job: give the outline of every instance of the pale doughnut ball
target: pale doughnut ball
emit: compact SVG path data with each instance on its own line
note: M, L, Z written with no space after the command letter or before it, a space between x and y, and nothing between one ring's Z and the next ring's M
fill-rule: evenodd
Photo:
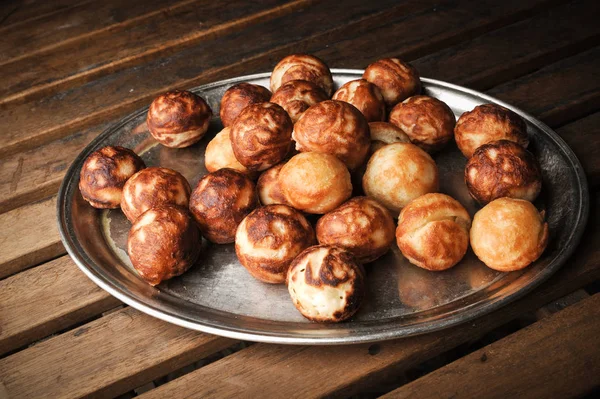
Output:
M370 153L371 155L380 148L388 144L397 143L410 143L410 139L404 131L398 127L388 122L370 122L369 126L371 142L370 149Z
M395 224L392 216L389 211L375 200L365 197L355 197L320 218L316 226L317 238L320 244L336 246L352 253L360 263L372 262L386 253L395 239Z
M266 102L248 105L239 115L230 129L230 139L234 154L237 160L248 169L252 171L263 171L284 160L292 145L291 139L293 124L286 111L277 104Z
M255 191L255 184L245 175L232 169L225 168L205 175L198 183L191 196L189 208L204 237L213 243L222 244L234 242L236 230L240 222L253 210L258 206L258 198Z
M316 243L315 236L312 226L300 212L288 206L275 204L258 208L251 212L238 226L235 238L235 248L237 256L240 262L252 276L263 282L277 284L285 283L288 270L291 263L301 251Z
M344 101L349 103L356 107L364 116L368 122L381 121L385 120L386 112L385 103L381 92L377 86L363 79L358 79L346 83L335 92L332 98L334 100Z
M294 126L292 137L296 143L296 150L303 152L319 152L331 154L339 158L351 169L355 169L365 162L370 146L370 139L368 123L360 111L350 104L345 102L333 100L326 100L307 109Z
M412 264L431 271L441 271L453 267L465 256L469 243L469 231L471 223L470 215L460 203L448 195L437 193L430 193L419 197L409 203L400 213L396 235L397 244L402 253Z
M190 146L199 141L204 135L208 129L212 115L212 111L204 99L191 92L175 90L162 94L155 99L150 106L147 116L147 123L148 129L153 137L160 143L165 146L172 148L182 148Z
M163 281L182 274L190 268L197 260L201 250L201 235L186 209L172 205L160 205L145 212L135 221L129 232L127 244L127 252L134 267L143 279L153 286Z
M185 178L178 172L167 168L157 167L149 167L138 172L131 177L124 185L121 203L121 209L129 221L133 222L144 212L159 205L170 204L181 206L187 208L189 202L191 187Z
M526 148L529 143L525 121L519 115L512 111L499 105L493 104L484 104L475 107L473 110L463 113L457 121L454 131L456 143L463 154L468 158L472 156L476 149L484 144L494 141L501 140L507 140L515 142Z
M418 71L409 64L402 61L396 58L385 58L377 61L369 65L363 74L363 78L377 86L380 90L384 98L387 107L390 108L409 97L420 93L421 89L421 83Z
M315 56L304 54L294 54L283 58L275 67L271 75L270 82L271 91L275 93L281 86L290 81L297 80L302 80L311 82L322 88L328 97L332 95L333 91L333 79L329 67L321 60Z
M277 104L284 108L290 117L295 124L302 114L310 107L318 103L329 99L326 93L318 86L311 82L300 80L294 80L286 83L279 88L271 97L270 102Z
M542 183L541 169L534 155L518 144L507 140L500 140L485 144L478 148L467 163L465 170L465 181L470 194L475 200L484 205L495 199L503 197L519 198L529 201L535 200L541 191Z
M370 158L362 181L364 191L368 196L372 197L388 208L396 216L404 206L414 199L427 193L436 192L439 188L438 168L431 156L414 144L404 143L393 143L385 146L376 151Z
M289 204L282 191L280 182L279 181L279 174L285 163L281 163L268 169L261 174L257 182L257 189L260 201L262 205L279 204Z
M494 200L477 212L474 217L470 235L472 249L479 259L492 269L504 272L519 270L524 268L539 258L547 246L549 236L548 225L544 220L544 215L538 211L534 205L528 201L504 197Z
M317 322L341 322L353 316L363 302L366 291L365 273L361 266L350 253L339 248L325 245L317 245L309 248L302 252L292 263L288 272L287 280L288 290L295 306L305 318Z
M262 86L248 83L240 83L231 87L224 93L220 103L220 116L223 126L226 127L231 126L244 108L251 104L257 103L268 102L271 96L271 92Z
M404 131L409 137L412 143L420 147L430 153L437 151L444 147L452 138L454 133L455 117L449 106L443 102L435 98L421 95L411 97L396 105L390 113L389 118L390 123L394 124Z
M309 152L298 154L291 158L282 168L279 175L280 186L284 196L292 207L308 213L323 214L334 209L348 199L352 193L352 187L350 173L344 164L337 158L329 154Z
M236 170L252 177L254 173L247 168L238 161L233 152L230 137L230 128L226 127L217 134L208 144L205 151L205 166L208 172L214 172L223 168L228 168Z
M145 167L143 160L133 151L124 147L114 146L106 146L94 152L87 157L80 172L79 188L83 198L92 206L99 209L114 208L118 208L121 203L123 188L127 180L137 172Z

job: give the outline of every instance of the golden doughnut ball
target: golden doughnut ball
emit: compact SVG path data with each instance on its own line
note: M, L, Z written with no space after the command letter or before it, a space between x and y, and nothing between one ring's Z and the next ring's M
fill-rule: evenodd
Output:
M346 83L335 92L332 99L347 102L354 106L364 115L365 119L369 122L381 121L385 120L386 114L385 102L379 88L373 84L363 79L358 79Z
M421 89L421 83L418 71L409 64L402 61L396 58L387 58L376 61L368 66L363 74L363 78L379 88L384 98L387 107L390 108L409 97L420 93Z
M318 86L312 82L300 80L292 80L281 86L271 97L270 102L280 105L289 115L293 123L296 123L302 114L310 107L322 101L329 99L326 93Z
M371 155L380 148L388 144L397 143L410 143L410 139L404 131L398 127L388 122L370 122L369 126L371 142L370 149L370 153Z
M222 131L217 134L208 144L205 151L205 166L208 172L214 172L223 168L228 168L236 170L251 177L255 174L238 161L233 152L230 137L230 127L225 127Z
M271 92L262 86L248 83L240 83L231 87L226 91L221 99L220 106L220 116L223 126L226 127L231 126L242 110L251 104L257 103L268 102L271 96Z
M279 181L279 174L285 163L280 163L263 172L260 176L257 182L257 189L260 201L262 205L281 204L289 205L289 204L282 191L280 182Z
M271 91L275 93L281 86L290 81L297 80L301 80L311 82L323 89L326 95L330 97L333 91L333 79L329 67L321 60L315 56L304 54L294 54L283 58L275 67L271 75L270 82Z

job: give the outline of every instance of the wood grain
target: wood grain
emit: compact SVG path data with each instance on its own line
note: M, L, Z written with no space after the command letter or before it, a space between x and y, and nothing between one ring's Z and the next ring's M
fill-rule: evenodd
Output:
M557 130L561 136L573 150L582 164L588 178L588 181L592 187L597 187L600 182L600 111L564 126Z
M16 0L12 1L6 1L0 4L0 32L5 32L9 30L23 28L24 25L32 23L36 20L61 13L76 5L93 1L93 0L80 1L74 0L55 0L51 1L43 0Z
M600 385L600 352L597 348L600 325L600 294L596 294L549 317L492 344L487 346L383 396L384 399L401 398L409 398L413 399L441 397L462 398L484 397L489 399L515 397L524 398L563 397L581 397Z

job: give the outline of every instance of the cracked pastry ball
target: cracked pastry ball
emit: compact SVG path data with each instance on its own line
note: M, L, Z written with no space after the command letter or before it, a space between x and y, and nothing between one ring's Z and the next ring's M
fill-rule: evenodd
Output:
M122 198L123 188L127 180L137 172L145 167L143 160L133 151L124 147L114 146L108 146L100 149L89 155L85 161L80 172L79 188L83 197L93 208L105 209L119 208Z
M255 184L245 175L232 169L224 168L205 175L198 183L191 196L189 208L204 237L210 241L218 244L233 243L235 236L236 230L240 222L253 210L258 206L258 200L255 190Z
M339 248L326 245L317 245L304 250L292 263L289 269L287 277L288 290L295 306L305 318L317 322L341 322L353 316L363 302L366 291L365 273L362 267L350 253Z
M175 90L163 94L154 99L148 111L147 120L148 129L153 137L164 146L172 148L182 148L190 146L199 141L204 135L208 129L212 115L212 111L204 99L191 92Z
M518 144L507 140L500 140L485 144L478 148L468 161L465 170L465 181L471 196L482 205L500 197L507 197L523 199L529 201L534 201L541 191L542 181L541 169L534 155Z
M293 124L286 111L278 105L269 102L248 105L236 119L230 130L230 138L234 155L237 160L248 169L252 171L263 171L284 160L292 145L291 139Z
M482 145L493 141L502 140L507 140L515 142L526 148L529 143L525 121L519 115L512 111L499 105L493 104L484 104L475 107L472 111L465 112L458 119L454 130L455 138L457 145L463 154L468 158L472 156L476 149Z
M471 246L477 257L490 268L503 272L513 271L522 269L539 258L547 246L549 236L548 225L544 220L544 212L540 213L531 202L523 200L503 197L492 201L475 214L470 234Z
M272 96L270 102L280 105L289 115L293 123L296 123L302 114L310 107L322 101L328 100L329 98L322 88L311 82L302 80L292 80L282 85Z
M391 111L389 117L389 121L404 131L409 137L412 143L420 147L430 153L437 151L444 147L452 138L454 133L455 117L449 106L445 103L435 98L422 95L418 95L409 98L398 104Z
M159 205L143 213L132 226L129 232L127 244L127 251L134 267L143 279L153 286L171 278L182 274L190 268L198 259L201 249L201 235L186 209L172 205Z
M290 205L297 209L308 213L323 214L332 210L350 198L352 191L351 176L345 165L337 158L329 154L313 152L299 153L293 157L281 168L279 176L280 186L284 196Z
M368 122L381 121L385 120L386 112L385 103L381 92L377 86L363 79L358 79L346 83L335 92L332 99L347 102L356 107L364 116Z
M230 139L230 128L226 127L221 131L208 143L205 152L205 166L208 172L213 172L223 168L230 168L252 177L254 173L247 168L238 161L234 154Z
M283 58L275 67L271 75L270 82L271 91L275 93L281 86L290 81L297 80L312 82L323 90L329 98L333 92L333 79L329 67L321 60L314 56L306 54L294 54Z
M238 226L235 238L235 248L237 256L240 262L254 278L267 283L278 284L285 283L288 270L291 263L300 252L316 243L315 236L312 226L300 212L286 205L275 204L258 208L251 212Z
M388 122L369 122L370 138L371 138L370 153L371 155L380 148L388 144L401 142L402 143L410 143L410 139L404 131L398 127Z
M281 163L268 169L261 174L257 182L257 189L260 201L262 205L279 204L289 204L283 193L279 180L279 174L285 163Z
M439 189L438 169L432 157L414 144L404 143L394 143L382 147L373 154L367 164L366 170L362 180L364 192L388 208L396 216L404 206L414 199L425 194L435 192Z
M189 201L191 189L189 184L185 178L178 172L167 168L157 167L149 167L138 172L131 177L124 185L121 203L121 209L129 221L133 223L140 215L149 209L164 204L171 204L180 206L187 208Z
M465 256L469 243L469 231L471 223L470 215L460 203L448 195L437 193L430 193L417 198L404 207L400 214L396 231L396 240L399 248L404 256L413 264L427 270L438 271L449 269L458 263Z
M349 103L333 100L326 100L307 109L294 126L292 137L296 143L296 150L303 152L318 152L331 154L337 157L345 163L349 169L355 169L365 162L370 146L370 139L368 123L360 111Z
M368 66L363 74L363 78L379 88L384 98L387 107L390 108L409 97L420 93L421 89L421 83L418 71L409 64L402 61L396 58L387 58L376 61Z
M317 238L320 244L335 246L351 252L359 262L364 263L372 262L386 253L395 239L395 224L392 216L389 211L375 200L365 197L355 197L320 218L316 226Z
M220 116L223 126L227 127L232 125L234 121L244 108L251 104L257 103L268 102L271 96L271 92L262 86L248 83L240 83L231 87L226 91L221 99L220 108Z

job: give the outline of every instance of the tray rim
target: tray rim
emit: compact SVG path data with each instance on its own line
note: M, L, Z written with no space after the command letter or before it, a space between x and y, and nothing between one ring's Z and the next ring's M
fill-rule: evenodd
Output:
M421 77L421 82L445 87L451 90L479 97L487 101L498 104L516 112L547 135L563 152L567 157L577 178L580 193L579 210L575 224L564 246L555 257L538 275L534 280L520 290L495 300L463 308L459 311L442 319L398 328L382 329L378 332L362 335L341 334L337 336L310 337L294 336L283 336L274 332L247 330L207 321L202 322L180 315L175 315L138 300L127 290L87 264L88 260L76 241L69 234L67 205L71 204L71 199L66 197L73 178L78 173L82 163L98 144L118 129L147 110L149 106L139 108L108 127L85 147L72 162L67 171L59 189L57 199L57 221L61 240L69 255L82 272L96 284L113 296L130 306L144 313L182 327L238 340L279 344L324 345L352 344L374 342L427 333L466 323L500 308L522 297L536 288L558 270L573 253L580 242L588 220L590 203L589 192L586 175L580 162L570 147L553 129L524 111L501 100L478 91L440 80ZM195 92L229 84L256 79L270 78L270 72L239 76L213 82L188 89ZM362 76L363 69L331 68L332 74L344 74Z

